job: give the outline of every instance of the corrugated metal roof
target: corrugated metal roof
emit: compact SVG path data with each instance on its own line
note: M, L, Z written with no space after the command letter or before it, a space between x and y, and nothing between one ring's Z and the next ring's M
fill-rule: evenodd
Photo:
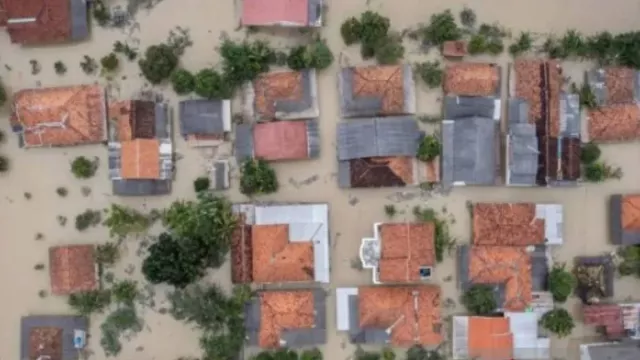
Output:
M20 359L32 359L30 343L31 336L31 331L37 328L56 328L62 330L61 360L78 359L78 351L74 345L74 330L79 330L88 331L89 323L87 318L82 316L62 315L37 315L35 316L26 316L21 318L20 337Z
M221 135L225 133L225 127L223 119L223 104L229 100L214 100L196 99L194 100L184 100L179 103L180 132L183 137L190 135Z
M497 120L500 118L501 106L501 100L491 97L474 97L452 96L446 96L444 99L444 118L448 120L452 120L460 118L479 117Z
M350 315L349 296L358 296L358 289L355 287L350 287L348 288L336 288L336 315L337 317L336 322L338 331L350 331Z
M596 99L598 106L601 106L606 104L608 96L608 92L605 84L606 74L604 69L600 68L601 69L594 69L586 73L586 77L587 81L590 86L592 92Z
M469 358L468 339L468 328L469 328L467 316L454 316L453 319L452 340L453 358L456 359L465 360Z
M130 180L112 180L112 191L114 195L123 196L140 196L163 195L171 194L171 180L152 180L132 179Z
M580 138L581 134L581 124L579 94L562 93L560 99L560 135L563 137Z
M609 206L609 226L611 242L614 244L620 245L624 244L626 245L629 240L635 240L640 242L640 236L636 236L635 239L631 238L627 238L624 230L622 227L622 203L623 195L619 194L615 194L610 197ZM632 244L636 244L633 241Z
M634 341L630 341L630 342L602 344L595 346L589 346L587 350L591 360L635 360L640 359L640 342Z
M341 188L351 188L351 168L350 161L338 161L338 171L337 175L338 179L338 186Z
M420 133L415 119L411 117L384 117L386 118L362 119L357 119L339 123L337 131L338 153L338 160L348 160L360 158L387 156L415 156L417 150Z
M309 158L316 158L320 156L320 149L321 145L320 138L319 124L317 120L307 120L307 136L308 152Z
M89 35L88 16L87 5L87 1L83 0L70 0L70 22L71 30L70 34L71 40L75 40L74 41L86 39Z
M253 141L253 130L251 124L238 124L235 128L235 140L234 144L235 154L236 159L240 162L253 157L254 152Z

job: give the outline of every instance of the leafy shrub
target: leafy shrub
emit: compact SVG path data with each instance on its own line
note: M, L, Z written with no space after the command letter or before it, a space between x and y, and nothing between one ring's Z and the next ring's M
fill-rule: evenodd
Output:
M575 324L571 316L567 310L562 308L556 308L549 311L543 315L540 322L543 328L547 329L561 338L565 337L571 334L572 331L575 326Z
M431 15L430 21L429 25L422 29L422 34L424 42L429 45L436 46L442 46L447 41L459 40L462 36L462 32L456 23L455 19L450 10L445 10L445 11Z
M1 107L6 103L7 99L7 94L4 86L2 82L0 82L0 107Z
M592 164L596 162L600 158L601 152L599 147L596 143L590 142L582 145L580 157L582 163L586 165Z
M56 189L56 193L61 197L66 197L68 194L68 189L64 187L59 187Z
M105 221L104 225L108 227L110 231L110 235L121 238L131 234L136 234L145 232L151 224L150 218L136 210L122 205L112 204Z
M300 360L323 360L323 356L321 351L317 348L312 348L314 349L307 349L303 351L300 355Z
M463 9L460 13L460 20L463 25L464 26L468 28L472 28L475 26L477 18L475 12L471 9L466 6L465 5Z
M260 194L269 194L277 191L279 186L275 170L264 160L259 159L251 159L244 162L241 169L240 190L245 195L250 196Z
M165 44L160 44L158 45L153 45L147 48L143 58L138 61L140 69L144 77L152 84L159 84L170 77L177 66L179 61L178 57L172 48Z
M239 86L246 82L254 80L260 73L268 72L270 68L270 64L276 61L275 52L270 48L268 43L263 41L257 41L251 42L247 41L241 42L234 42L230 40L225 40L220 47L219 52L223 60L223 70L226 79L229 83L228 86L233 87Z
M114 284L111 290L112 295L114 300L118 303L131 306L138 295L137 281L128 280L124 280L118 282Z
M190 246L193 242L188 239L181 240L174 237L167 233L162 233L153 244L149 247L147 256L144 260L142 266L142 272L146 280L153 284L166 283L182 289L202 276L206 267L202 254L202 252Z
M116 41L114 44L113 51L115 53L120 53L125 55L129 61L132 61L136 59L138 55L137 51L133 49L127 44L120 41Z
M437 88L442 86L443 78L443 74L444 74L439 61L427 61L427 62L416 64L416 72L428 87L432 89Z
M565 269L564 265L555 265L552 270L549 274L548 283L549 281L549 289L552 294L555 301L561 302L565 302L572 292L576 285L576 281L572 273Z
M621 276L636 275L634 276L640 277L640 246L636 245L622 247L618 250L618 254L622 260L618 266L618 270Z
M483 35L475 34L477 35L473 35L469 41L468 46L468 51L470 55L475 55L484 53L486 51L487 45L486 39Z
M95 262L103 266L110 266L115 264L118 260L120 256L119 249L117 244L112 242L108 242L106 243L97 245L94 254Z
M209 190L210 186L210 181L209 177L198 177L194 182L194 189L196 193L203 191Z
M80 156L75 158L71 164L71 171L77 178L82 179L86 179L90 178L94 176L97 169L97 162L89 160L89 159L83 156Z
M101 212L96 210L87 209L82 213L77 215L75 219L75 226L78 231L83 231L89 228L89 227L98 225L101 221Z
M56 61L54 64L54 70L56 74L61 75L65 74L67 70L67 68L65 64L61 61Z
M8 171L10 166L10 162L8 158L6 156L2 155L0 155L0 172L6 172Z
M380 40L375 51L376 61L380 64L396 64L403 58L405 53L405 49L402 43L402 37L395 34L391 35L391 34L386 37Z
M490 314L495 310L497 306L493 290L489 285L474 285L467 290L467 292L463 295L462 302L469 312L476 315L486 315Z
M341 35L343 40L346 45L351 45L356 43L360 41L362 30L362 25L358 19L354 17L350 17L342 24L340 29Z
M596 161L596 162L586 165L585 170L585 177L587 181L592 182L601 182L608 179L619 179L623 176L621 168L615 168L605 163L600 161Z
M139 332L143 329L142 322L139 317L138 317L134 308L130 306L125 306L117 309L108 315L101 327L102 336L100 342L100 344L107 356L117 356L122 349L120 338L124 332Z
M118 58L116 54L113 52L103 57L102 57L100 61L102 68L109 72L115 71L118 67L119 66L119 62Z
M211 69L202 69L195 76L195 86L194 90L196 94L202 97L210 99L216 98L217 99L228 99L232 97L233 88L230 87L228 83L219 72Z
M95 73L98 67L98 65L95 59L87 55L83 55L83 59L80 63L80 66L84 73L88 75L91 75Z
M374 47L379 41L387 36L390 28L390 19L379 14L379 13L368 10L361 14L360 21L361 27L360 40L363 44Z
M93 18L95 19L99 26L106 26L111 19L110 13L108 7L104 4L104 0L97 0L90 3L91 5Z
M183 69L177 69L172 73L170 78L172 85L174 91L179 95L185 95L190 93L194 91L195 87L195 78L193 74L187 70Z
M69 306L81 315L88 315L94 313L101 313L111 302L111 295L109 291L103 290L92 290L89 291L74 293L69 296L68 302Z
M333 63L334 57L327 45L323 40L318 40L311 44L306 46L298 46L291 48L289 55L287 57L287 65L294 70L299 70L311 68L322 70L328 67Z
M527 52L531 49L533 45L533 41L530 32L521 32L515 42L509 46L509 52L514 58L522 54Z
M428 135L423 138L420 143L418 149L416 157L420 160L426 162L434 160L441 152L441 146L440 142L436 136L432 135Z

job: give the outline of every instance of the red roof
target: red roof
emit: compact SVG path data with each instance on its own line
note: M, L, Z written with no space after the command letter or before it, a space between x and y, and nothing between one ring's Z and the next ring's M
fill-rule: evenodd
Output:
M266 160L288 160L307 159L309 156L308 152L307 125L305 121L276 121L278 122L260 123L255 125L253 134L254 148L254 154L256 158L260 158Z
M70 0L0 0L0 8L4 7L4 14L0 15L0 25L7 25L7 30L13 43L29 44L52 43L64 41L70 38L71 34L71 4ZM11 22L18 19L25 20L25 21ZM29 19L33 19L33 21L27 21Z
M603 304L599 305L589 305L583 307L584 324L593 325L604 327L607 336L616 338L624 335L624 330L622 308L616 304Z
M63 295L78 292L94 290L98 287L93 245L69 245L67 246L59 246L50 248L49 254L50 258L50 273L52 293L56 295Z
M473 316L468 318L468 351L470 358L486 360L509 360L513 358L513 335L510 329L509 319L502 317L479 317Z
M304 26L308 25L308 0L244 0L242 12L242 24L249 26L261 26L274 25L280 23L287 23Z

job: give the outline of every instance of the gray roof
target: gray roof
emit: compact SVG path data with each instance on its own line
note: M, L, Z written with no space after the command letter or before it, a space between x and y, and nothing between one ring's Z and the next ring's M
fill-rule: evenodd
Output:
M317 345L321 345L326 343L326 295L323 289L311 289L313 294L315 315L313 328L297 329L283 329L280 340L286 342L286 347L305 347ZM259 346L259 335L261 324L261 313L260 300L259 296L255 296L250 301L245 304L244 315L244 319L247 341L250 346Z
M127 180L112 180L112 191L114 195L121 196L151 196L166 195L171 193L172 185L172 180L161 180L129 179Z
M216 100L196 99L194 100L184 100L179 103L180 132L183 137L190 135L223 135L225 131L223 119L223 100Z
M74 335L74 330L80 330L87 331L89 325L87 317L66 315L37 315L35 316L26 316L21 318L20 351L20 359L30 359L29 342L31 330L35 328L44 327L58 328L62 330L62 360L75 360L79 358L80 352L75 348L73 339Z
M453 96L446 96L444 99L444 119L452 120L460 118L477 117L487 118L491 119L498 120L500 116L500 100L492 97L475 97Z
M353 79L355 67L342 68L338 76L338 86L340 95L341 115L346 118L353 117L367 117L383 115L383 101L382 97L354 97ZM411 114L415 112L415 86L413 78L411 65L405 63L402 67L404 102L404 108L402 113L396 114L384 114L385 115L392 115Z
M560 136L564 137L577 138L581 138L580 98L578 94L566 93L562 93L560 97Z
M230 184L229 173L230 170L228 161L224 160L219 161L215 161L212 168L213 186L214 190L223 190L228 189Z
M510 99L508 104L507 169L506 183L510 185L527 185L531 186L536 185L536 176L538 168L538 164L539 146L535 126L529 123L528 114L529 108L527 102L521 99Z
M309 25L313 25L322 20L323 6L323 0L308 0L308 23Z
M595 69L586 72L586 79L589 84L599 106L607 105L608 91L605 80L606 76L605 69L601 68L599 69ZM635 71L635 75L633 79L634 102L640 102L640 71Z
M386 156L415 156L419 140L422 135L418 128L416 120L412 117L384 117L386 118L362 119L356 119L338 123L337 134L338 157L339 161L362 158Z
M618 194L610 196L609 205L609 222L611 243L619 245L640 245L640 231L629 229L624 229L622 226L622 208L624 195Z
M348 295L349 317L349 336L351 343L358 344L387 344L390 340L390 335L385 328L360 328L359 309L359 302L358 295Z
M235 133L234 150L236 159L240 162L252 158L254 153L253 138L253 128L251 124L239 124L235 126Z
M591 345L586 348L589 356L588 360L635 360L640 359L640 342L636 341L628 341L620 343L598 344ZM586 358L581 360L587 360Z
M70 0L70 13L71 31L70 35L71 39L75 41L80 40L86 39L89 35L88 17L87 2L86 0Z

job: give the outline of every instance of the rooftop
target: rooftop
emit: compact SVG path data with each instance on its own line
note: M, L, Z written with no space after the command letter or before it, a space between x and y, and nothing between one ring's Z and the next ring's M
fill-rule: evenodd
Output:
M640 72L630 68L618 67L607 67L590 70L586 74L586 78L596 99L597 104L600 107L618 104L631 104L636 103L639 99L640 91L638 83L636 79Z
M56 295L65 295L77 292L93 290L98 287L97 279L96 264L94 258L94 249L93 245L69 245L61 246L51 247L49 251L49 261L50 277L52 293Z
M467 46L467 42L462 40L457 40L455 41L445 41L442 48L442 52L443 56L453 58L462 58L468 54Z
M301 204L256 206L248 204L235 205L235 211L240 217L232 242L232 278L235 283L319 282L329 283L328 214L327 204Z
M373 66L353 67L343 68L339 75L339 87L341 102L342 116L346 118L351 117L361 117L415 114L415 86L410 65L377 65Z
M581 345L581 360L613 359L620 360L635 360L640 358L640 342L636 341L626 341L621 343L616 342L592 344Z
M22 146L27 147L56 146L70 146L74 145L99 143L107 139L106 120L106 102L104 90L99 85L80 85L75 86L21 90L14 94L12 112L10 121L14 131L18 134Z
M611 242L620 245L635 245L640 244L640 195L636 194L623 195L617 194L611 196L609 210L610 221L609 223L611 235Z
M4 14L0 26L5 25L13 43L28 44L43 44L63 42L69 40L75 41L84 39L89 36L87 13L87 5L85 1L60 0L1 0L0 7L4 6Z
M398 157L381 157L361 158L340 162L339 169L340 177L344 176L345 178L341 185L343 187L360 188L383 187L400 187L414 184L414 165L416 160L411 157L396 156Z
M320 345L326 343L326 309L325 294L322 289L310 290L262 291L245 307L245 325L249 344L265 348L273 348L282 346L297 347Z
M322 26L322 0L243 0L241 21L244 26L270 26L275 25L304 27Z
M625 330L623 320L623 314L622 307L616 304L599 304L595 305L587 305L583 307L583 320L586 325L594 325L603 328L608 338L614 339L618 339L625 336Z
M20 359L29 360L37 360L45 358L49 360L76 360L80 358L80 352L74 348L74 330L88 331L88 319L80 316L56 315L40 315L38 316L27 316L21 318L20 341Z
M587 111L589 140L598 142L621 141L627 141L640 138L640 107L636 104L616 104L601 107Z
M218 138L223 138L225 134L231 132L231 100L224 100L193 99L180 101L179 105L180 131L181 135L186 139L193 137L203 137L214 136Z
M500 96L500 85L501 71L500 67L494 64L486 63L459 62L447 65L444 78L444 90L445 94L449 94L465 96Z
M276 71L262 74L254 81L252 90L246 93L248 103L252 103L255 116L258 121L270 121L275 119L288 120L318 118L319 110L317 99L317 81L315 69L307 69L300 71Z
M254 157L268 160L290 160L307 159L309 156L309 148L307 136L307 123L303 121L277 121L279 122L260 123L255 125L253 131Z

